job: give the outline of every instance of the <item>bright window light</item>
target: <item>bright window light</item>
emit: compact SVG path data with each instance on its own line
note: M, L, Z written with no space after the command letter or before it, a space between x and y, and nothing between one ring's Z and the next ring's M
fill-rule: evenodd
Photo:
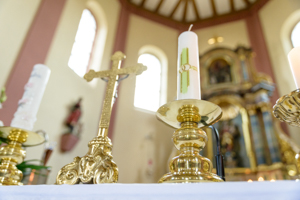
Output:
M294 47L299 46L300 46L300 22L298 22L298 23L295 27L292 32L291 39Z
M77 74L81 77L83 77L87 70L87 69L91 55L91 53L95 37L96 31L96 22L94 17L88 9L85 9L82 14L79 24L75 39L75 41L72 48L71 55L69 59L68 66Z
M158 58L150 54L143 54L138 58L138 63L141 63L147 66L147 70L140 75L136 77L135 95L134 100L134 106L143 109L156 112L158 109L160 105L160 100L161 78L161 64Z

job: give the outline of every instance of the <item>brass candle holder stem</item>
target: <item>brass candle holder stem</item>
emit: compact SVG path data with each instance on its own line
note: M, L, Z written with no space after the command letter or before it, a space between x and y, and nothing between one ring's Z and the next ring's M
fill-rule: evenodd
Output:
M205 146L207 142L207 136L202 127L209 125L213 123L220 118L222 113L219 107L209 102L198 100L179 100L167 104L161 107L157 113L158 118L174 127L178 128L173 134L172 140L175 146L180 152L180 154L172 159L169 164L170 172L164 175L159 181L159 183L184 183L207 182L224 182L221 178L212 172L213 165L209 159L198 154ZM175 110L179 110L176 118L177 122L176 126L173 115ZM199 107L204 108L202 107L207 105L206 111L200 110L204 115L199 114Z
M16 165L22 163L26 155L26 151L22 148L22 143L26 142L28 135L25 131L21 131L21 130L16 129L11 131L7 138L9 141L7 145L0 148L0 156L1 160L0 171L0 185L23 185L20 181L22 180L23 176L22 172L21 171L17 169Z
M21 182L23 175L21 171L17 169L16 165L22 163L26 155L26 151L21 146L33 146L44 143L45 139L36 133L22 129L18 128L11 127L7 127L3 126L4 127L0 127L0 137L7 139L7 145L0 148L0 156L1 160L0 169L0 185L24 185Z
M21 146L34 146L42 143L46 140L44 138L36 133L22 129L18 128L10 127L0 127L0 137L7 139L7 145L0 148L0 156L1 160L0 169L0 185L23 185L21 182L23 175L21 171L17 169L16 165L22 163L26 155L26 151Z

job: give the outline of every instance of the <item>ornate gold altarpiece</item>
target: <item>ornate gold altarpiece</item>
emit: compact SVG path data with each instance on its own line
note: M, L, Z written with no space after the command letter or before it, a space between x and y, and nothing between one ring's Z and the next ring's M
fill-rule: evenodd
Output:
M271 78L265 74L259 73L255 70L253 59L254 54L251 49L243 47L239 47L233 50L226 48L216 48L209 51L200 56L202 99L207 100L216 104L222 108L223 114L222 118L215 126L220 132L222 152L224 156L225 166L226 180L231 181L243 181L251 179L256 181L260 176L265 180L271 180L292 179L297 173L297 169L295 163L295 156L299 148L293 144L287 135L283 133L278 121L273 118L270 97L274 89L274 85ZM209 129L207 129L209 140L208 147L204 151L204 155L213 160L215 148L213 144L213 138Z

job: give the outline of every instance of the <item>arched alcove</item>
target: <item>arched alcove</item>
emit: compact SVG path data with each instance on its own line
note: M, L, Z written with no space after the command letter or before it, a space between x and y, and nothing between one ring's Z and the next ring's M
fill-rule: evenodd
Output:
M283 24L282 28L281 26L281 30L280 37L281 35L281 40L284 50L286 54L286 56L293 47L292 43L291 38L292 31L297 24L300 20L300 9L290 14L288 18L287 18Z
M159 105L166 103L167 85L167 72L168 62L166 54L160 49L158 47L151 45L145 45L147 46L143 46L139 51L139 59L143 56L149 57L151 60L151 55L154 60L157 59L157 64L159 61L160 66L157 72L158 73L161 75L157 74L157 78L155 78L155 79L159 78L160 86L158 86L159 94ZM136 90L137 88L138 87L143 87L142 85L138 84L136 84ZM137 81L141 80L144 78L142 77L137 77ZM136 95L135 98L135 105L137 105L136 100ZM148 70L150 70L151 66L148 66ZM146 77L147 76L147 72L145 72ZM147 65L147 63L145 63L143 64ZM154 66L152 67L157 67L155 66Z

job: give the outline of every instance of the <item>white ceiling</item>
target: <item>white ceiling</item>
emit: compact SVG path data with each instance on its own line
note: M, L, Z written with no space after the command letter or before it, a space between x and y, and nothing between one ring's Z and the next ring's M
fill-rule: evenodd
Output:
M211 0L163 0L158 10L156 10L160 4L161 0L128 0L133 4L137 6L163 16L166 17L171 17L173 20L181 22L183 21L187 22L193 22L195 21L209 18L214 17L214 12ZM216 15L217 16L225 15L234 12L240 11L246 9L256 2L258 0L213 0L215 5ZM186 12L184 19L185 8L187 9ZM199 16L197 18L196 8ZM177 6L178 2L180 4ZM175 7L177 9L174 11ZM233 6L233 11L231 7L232 7ZM232 1L233 5L231 5Z

